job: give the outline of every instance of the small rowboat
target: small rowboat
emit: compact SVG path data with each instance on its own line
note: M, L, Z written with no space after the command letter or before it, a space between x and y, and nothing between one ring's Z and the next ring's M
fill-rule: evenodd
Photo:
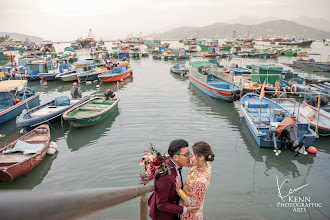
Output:
M40 126L14 141L0 150L0 181L7 182L17 178L27 173L39 164L44 158L46 154L50 144L50 131L48 125L40 125Z
M117 106L120 99L119 98L115 98L107 99L103 97L95 97L85 102L66 111L63 115L63 119L69 121L73 127L84 127L93 125L100 122L110 115L114 110Z
M126 67L115 67L111 70L113 71L103 73L98 76L103 82L114 82L122 80L132 75L132 70L127 70Z
M189 71L189 69L184 66L175 65L171 67L170 68L173 73L179 74L183 74L186 75Z

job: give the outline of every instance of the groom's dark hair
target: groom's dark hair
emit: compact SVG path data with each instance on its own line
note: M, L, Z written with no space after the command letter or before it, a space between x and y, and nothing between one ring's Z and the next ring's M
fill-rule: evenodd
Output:
M176 154L174 153L176 153L182 149L180 148L188 147L188 145L189 145L187 141L182 139L175 139L177 140L173 140L170 144L168 149L168 153L171 158Z

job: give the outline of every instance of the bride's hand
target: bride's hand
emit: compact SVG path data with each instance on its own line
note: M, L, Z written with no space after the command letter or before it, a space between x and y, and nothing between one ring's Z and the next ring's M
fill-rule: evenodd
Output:
M176 178L176 191L179 192L179 189L180 191L182 185L179 175L177 175Z

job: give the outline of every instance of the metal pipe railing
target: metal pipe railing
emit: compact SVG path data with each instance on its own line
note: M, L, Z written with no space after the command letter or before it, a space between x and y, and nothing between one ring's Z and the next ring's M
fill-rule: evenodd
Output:
M46 219L50 220L57 219L78 219L92 214L96 212L125 202L140 196L140 220L148 220L148 206L147 202L148 198L148 192L154 191L154 186L136 186L134 187L121 187L109 188L87 189L71 191L36 191L38 190L30 191L24 190L6 191L0 192L0 211L1 219L9 219L13 220L18 219L32 220L41 219Z

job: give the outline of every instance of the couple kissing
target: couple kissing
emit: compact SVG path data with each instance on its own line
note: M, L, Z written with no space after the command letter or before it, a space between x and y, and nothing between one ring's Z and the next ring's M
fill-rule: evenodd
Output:
M176 219L191 220L198 220L203 219L203 207L205 194L209 185L211 173L211 166L208 161L214 161L214 155L210 146L206 142L202 141L196 142L192 147L191 154L189 150L188 142L182 139L178 139L171 142L168 149L168 153L170 157L166 162L169 166L171 170L170 175L157 175L154 182L155 190L149 198L148 203L150 208L149 215L153 220L172 220ZM188 167L192 167L185 181L182 180L181 170L183 166Z

